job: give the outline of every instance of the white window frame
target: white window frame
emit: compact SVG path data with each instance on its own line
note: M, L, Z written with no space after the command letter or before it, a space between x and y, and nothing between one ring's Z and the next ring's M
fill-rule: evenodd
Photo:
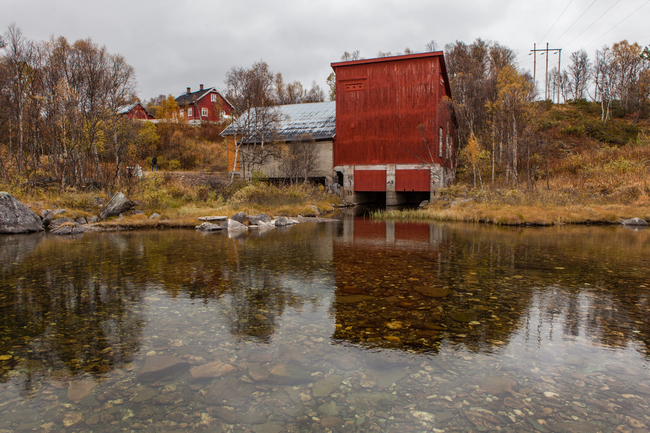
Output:
M193 112L192 107L189 107L187 110L187 116L188 118L193 116Z
M217 95L213 93L212 95L211 93L211 102L217 102Z
M202 117L208 117L209 113L208 115L208 108L204 107L202 107L201 112Z
M439 157L442 157L443 155L443 149L444 145L443 138L443 129L441 126L439 129Z

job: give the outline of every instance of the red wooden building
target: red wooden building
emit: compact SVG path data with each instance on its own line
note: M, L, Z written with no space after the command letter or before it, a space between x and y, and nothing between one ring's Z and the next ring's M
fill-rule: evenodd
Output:
M335 63L331 64L336 76L336 138L334 144L334 168L343 191L343 199L357 203L367 202L384 196L387 205L430 199L439 187L448 185L453 181L455 161L454 125L450 102L451 92L442 51Z
M186 93L174 99L179 107L178 114L178 119L184 119L189 123L193 125L199 125L203 123L216 122L223 120L224 116L230 116L233 108L231 104L213 87L205 89L203 84L200 84L200 90L192 92L190 87L187 87Z
M144 120L151 120L155 117L149 113L141 103L138 102L136 103L120 107L118 110L118 114L122 115L126 115L129 119Z

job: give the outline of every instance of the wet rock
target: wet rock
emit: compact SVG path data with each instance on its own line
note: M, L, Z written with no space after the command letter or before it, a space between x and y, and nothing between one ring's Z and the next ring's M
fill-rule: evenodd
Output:
M42 223L44 228L47 228L54 218L54 214L51 210L47 210L46 214L43 217Z
M146 388L138 392L131 400L132 402L139 403L147 401L158 395L158 392L154 389L150 388Z
M70 218L66 217L61 217L50 222L49 227L50 230L54 230L64 224L69 224L76 225L74 220Z
M64 427L69 427L74 425L84 420L83 415L83 414L79 412L67 412L64 417L63 422Z
M205 222L195 227L196 230L201 231L218 231L223 229L220 225L207 222Z
M312 393L314 397L327 397L334 391L338 388L342 380L342 376L338 375L333 375L317 381L314 385L313 384Z
M248 230L247 226L235 220L231 219L229 219L226 223L226 228L229 232L236 231L244 231Z
M621 222L622 225L627 226L641 226L645 227L648 226L648 222L643 219L635 217L635 218L628 219Z
M467 312L454 312L449 315L449 317L453 319L455 321L463 323L467 323L475 321L478 319L478 314L474 312L469 311Z
M254 425L261 424L265 423L268 419L264 414L251 412L246 412L237 416L237 423L243 424Z
M12 195L6 192L0 192L0 233L5 234L14 234L35 232L43 230L43 224L40 217L30 209L19 201Z
M482 377L477 379L477 382L482 390L490 394L499 396L498 395L506 393L510 393L514 398L516 395L512 387L517 385L516 381L509 377L505 376L490 376L488 377Z
M104 207L100 213L99 217L100 221L113 216L117 216L122 213L131 210L135 205L135 203L128 199L122 192L117 192L111 199Z
M410 415L417 419L419 419L417 420L433 423L435 420L435 414L427 412L421 411L412 411Z
M254 225L258 225L260 222L265 223L270 223L272 219L267 215L263 213L258 215L253 216L249 216L249 220L250 224Z
M189 364L185 361L179 358L167 355L153 355L146 358L145 363L139 375L138 379L145 381L151 380L149 381L157 380L164 377L172 375L189 368Z
M337 416L339 413L339 409L335 402L334 401L330 401L328 402L323 404L318 407L318 413L323 416Z
M380 388L384 389L390 387L393 383L397 383L406 376L406 372L400 368L392 368L394 369L380 370L371 370L371 374L376 378L376 385Z
M276 422L267 422L263 424L256 425L251 428L254 433L279 433L286 430L282 425Z
M375 300L376 298L372 296L366 295L352 295L350 296L336 296L336 301L337 303L348 304L359 303L359 302Z
M278 364L271 368L269 372L269 381L276 384L284 385L288 385L304 383L311 381L311 374L307 371L299 367L289 364Z
M398 398L397 396L389 393L353 393L346 398L346 402L352 406L360 410L365 410L376 409L377 406L388 406L394 403Z
M197 218L201 221L208 222L222 222L227 220L229 218L226 216L207 216L205 217L201 217Z
M78 226L73 223L64 223L51 230L51 234L60 235L72 235L84 233L84 229L82 227Z
M332 416L328 417L325 417L321 419L321 426L325 428L339 428L343 426L344 422L343 418Z
M520 409L524 407L524 405L521 401L511 397L505 397L503 401L505 406L507 406L516 409Z
M239 223L243 224L248 221L248 217L246 213L244 212L238 212L230 218L230 220L235 221Z
M235 412L231 409L223 407L215 407L211 412L225 421L229 424L235 424L237 417Z
M283 227L295 224L298 222L292 219L281 216L282 217L278 217L275 221L275 226L278 227Z
M96 382L92 380L83 380L81 381L77 381L71 382L68 387L67 394L68 399L74 402L78 402L91 393L93 389L97 386Z
M235 372L237 368L231 365L223 363L219 361L213 361L190 369L190 373L194 379L207 378L214 378L218 377Z
M415 291L427 297L437 298L441 298L449 295L450 291L448 288L440 287L423 286L419 286L414 288Z
M268 379L269 371L264 368L258 367L260 366L256 366L254 367L249 369L248 373L251 378L255 381L264 381Z

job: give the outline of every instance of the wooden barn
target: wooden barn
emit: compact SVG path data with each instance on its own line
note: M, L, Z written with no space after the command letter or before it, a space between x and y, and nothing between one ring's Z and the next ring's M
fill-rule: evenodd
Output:
M387 205L416 202L431 198L439 188L451 184L454 178L455 155L454 122L451 107L451 94L443 54L434 52L332 63L336 78L336 135L333 158L335 172L342 191L343 198L350 202L360 203L385 200Z

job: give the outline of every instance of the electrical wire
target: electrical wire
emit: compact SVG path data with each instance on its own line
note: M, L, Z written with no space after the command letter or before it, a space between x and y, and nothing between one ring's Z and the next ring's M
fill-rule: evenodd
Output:
M650 0L648 0L638 8L631 13L616 24L604 33L598 37L588 44L585 46L589 46L591 45L611 31L634 14L639 10L649 3L650 3Z
M557 23L564 14L573 1L574 0L570 0L570 1L560 15L556 20L551 27L546 33L540 40L537 44L541 44L545 37L547 36Z
M567 43L563 45L563 48L569 45L575 40L579 37L587 30L592 26L598 21L621 1L622 0L618 0L600 16L593 22L588 26L579 34L570 41Z
M596 0L594 0L580 16L567 28L564 33L557 38L558 39L551 44L554 45L577 23L580 19L596 2Z

